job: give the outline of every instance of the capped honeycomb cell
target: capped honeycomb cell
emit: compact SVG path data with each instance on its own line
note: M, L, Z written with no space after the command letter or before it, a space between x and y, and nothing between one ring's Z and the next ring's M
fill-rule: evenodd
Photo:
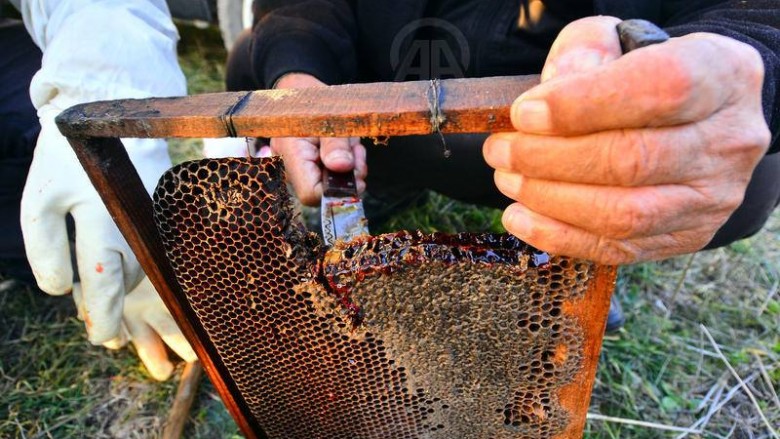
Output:
M163 176L154 195L155 217L166 251L193 314L192 323L204 329L215 352L246 405L247 416L271 438L580 438L615 271L586 261L547 255L508 235L395 233L337 243L326 249L317 236L306 231L293 213L279 158L202 160L178 165Z

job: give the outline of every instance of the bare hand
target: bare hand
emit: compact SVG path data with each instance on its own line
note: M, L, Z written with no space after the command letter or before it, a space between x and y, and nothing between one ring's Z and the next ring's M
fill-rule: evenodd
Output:
M301 202L306 205L317 205L322 195L322 178L321 165L333 171L342 172L354 170L358 191L362 193L365 189L365 180L367 173L365 148L357 137L347 138L326 138L277 138L271 139L270 146L273 153L283 156L288 178ZM278 82L275 88L301 88L326 86L311 75L293 73L284 76Z
M622 55L614 27L620 20L609 17L590 17L570 24L559 34L545 65L542 84L519 97L512 107L512 120L517 132L492 135L484 145L484 157L495 170L495 182L500 191L517 201L504 211L503 222L509 232L546 251L613 264L660 259L701 249L741 203L753 170L768 148L771 137L760 107L764 65L756 50L747 45L716 34L694 34Z

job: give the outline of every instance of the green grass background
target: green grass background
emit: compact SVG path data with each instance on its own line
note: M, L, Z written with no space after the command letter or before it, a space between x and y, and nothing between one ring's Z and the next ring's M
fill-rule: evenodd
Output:
M780 210L759 235L726 248L660 262L621 267L617 291L629 319L623 331L605 338L590 413L657 424L653 427L628 425L613 421L589 420L586 432L587 438L771 438L758 415L759 407L774 427L780 426L780 401L777 397L780 376ZM51 297L7 281L0 284L0 438L143 438L156 437L164 424L179 376L162 384L151 380L131 350L110 351L89 345L69 297ZM467 205L434 194L428 203L395 216L383 230L420 229L427 231L501 231L500 212ZM180 62L189 80L189 93L223 91L225 53L216 30L181 26ZM203 380L185 432L186 438L225 438L241 436L208 380ZM758 402L758 409L739 386L698 325L705 325ZM199 140L171 141L171 154L175 162L200 156ZM699 421L701 433L685 434L658 429L662 426L689 427Z

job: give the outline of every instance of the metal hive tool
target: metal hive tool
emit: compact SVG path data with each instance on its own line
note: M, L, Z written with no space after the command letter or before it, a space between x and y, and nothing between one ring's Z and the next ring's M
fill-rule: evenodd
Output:
M154 217L183 295L193 312L187 315L190 324L204 331L225 371L227 384L236 388L249 423L272 438L581 438L615 272L614 268L598 266L586 261L546 255L508 235L470 234L449 235L402 232L338 243L331 249L323 248L318 238L305 230L293 214L279 158L202 160L178 165L163 176L154 195Z

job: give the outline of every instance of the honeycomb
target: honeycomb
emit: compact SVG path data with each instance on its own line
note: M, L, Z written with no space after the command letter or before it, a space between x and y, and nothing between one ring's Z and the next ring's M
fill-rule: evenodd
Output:
M163 175L154 195L155 219L174 272L195 315L193 323L204 328L255 422L269 438L566 438L584 419L584 410L573 410L562 395L567 387L570 394L589 394L591 382L581 377L586 350L582 322L575 311L587 293L596 267L589 262L544 254L508 235L482 234L429 234L406 232L360 238L325 249L317 236L306 231L293 213L280 159L209 159L181 164Z

